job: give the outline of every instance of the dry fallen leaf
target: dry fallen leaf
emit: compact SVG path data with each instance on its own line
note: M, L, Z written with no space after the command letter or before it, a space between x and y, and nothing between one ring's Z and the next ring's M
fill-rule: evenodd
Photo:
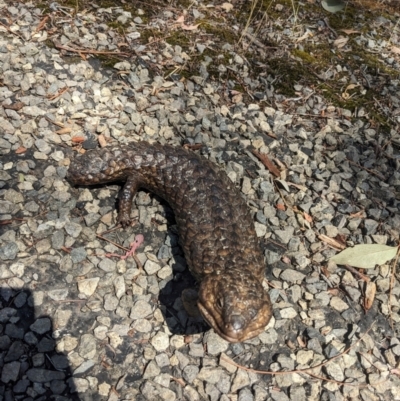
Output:
M85 140L85 138L81 136L77 136L73 138L72 137L71 142L76 143L83 143Z
M296 40L296 43L298 43L308 38L308 37L312 37L313 35L311 31L307 30L301 37Z
M106 137L105 139L104 135L100 135L99 134L98 139L99 144L102 148L106 146L107 144Z
M221 7L222 8L226 11L228 12L232 10L233 9L233 5L230 3L228 3L226 2L222 4Z
M171 379L178 383L181 387L185 387L186 385L185 381L182 378L178 378L171 376Z
M400 54L400 48L395 46L392 46L391 48L391 52L398 54Z
M284 204L282 203L278 203L276 206L277 209L280 210L285 211L286 209Z
M306 347L307 344L306 343L301 336L298 336L297 339L299 346L303 348Z
M347 91L355 88L359 86L359 84L350 84L346 87L345 91L347 92Z
M376 291L376 284L373 282L368 282L366 285L365 296L364 303L364 307L367 311L371 308L375 297Z
M346 247L344 245L334 239L327 236L323 234L320 234L319 233L318 238L334 248L339 249L337 250L342 250Z
M360 31L349 29L341 29L341 31L347 34L355 34L360 33Z
M290 189L287 182L284 180L276 179L275 181L281 184L282 187L288 192L290 192Z
M300 190L301 191L306 192L308 188L306 186L297 184L287 181L287 184L290 186L292 186ZM276 161L278 160L276 159L275 159Z
M70 127L65 127L59 130L58 130L54 132L59 135L68 134L72 132L72 128Z
M176 23L180 25L183 30L196 30L200 24L192 25L186 25L184 21L184 15L180 15L176 21Z
M50 17L49 15L46 15L40 22L35 31L36 33L40 31L45 28L45 26Z
M25 152L26 152L27 149L25 147L21 146L14 152L17 154L21 154Z
M183 24L181 26L183 30L196 30L200 24L193 25L189 25Z
M251 151L264 165L269 171L271 173L275 176L278 177L280 177L280 173L279 169L275 166L268 156L264 153L258 152L257 150L253 149Z
M326 326L320 329L322 330L320 331L323 336L325 336L330 333L331 329L332 330L329 326Z
M361 85L358 84L351 84L347 86L344 93L342 93L342 97L345 99L349 99L351 95L348 92L348 90L351 90Z
M337 236L333 238L340 243L345 247L347 246L346 241L346 237L342 234L337 234L339 235L335 235Z
M243 97L241 93L238 94L233 96L232 98L232 102L236 104L239 103L241 103L243 99Z
M18 111L23 107L26 105L22 102L17 102L10 105L8 105L4 103L2 105L4 109L9 109L13 110Z
M330 295L337 296L339 294L339 290L336 288L330 288L329 290L328 288L328 292Z
M313 221L313 219L310 215L305 212L304 211L304 216L305 220L309 222L310 223L314 222Z
M360 218L358 217L365 218L366 216L364 210L360 210L360 211L353 214L351 214L350 213L349 218Z
M345 46L349 39L348 37L344 37L340 36L333 42L334 46L338 47L336 48L341 48Z

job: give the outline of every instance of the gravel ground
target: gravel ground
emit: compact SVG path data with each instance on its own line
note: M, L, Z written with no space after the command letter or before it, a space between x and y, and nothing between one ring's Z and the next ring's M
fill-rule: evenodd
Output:
M209 73L215 60L205 58L189 78L180 73L191 58L179 45L147 46L137 42L145 21L118 7L93 9L71 16L71 9L52 4L43 24L44 11L31 4L0 2L0 400L213 400L229 401L272 400L400 400L399 282L388 264L362 272L369 278L327 262L338 250L331 244L398 244L400 228L399 185L398 81L392 77L361 72L380 98L374 106L387 116L382 130L367 106L352 111L339 107L302 81L289 82L297 95L291 98L278 91L269 73L254 76L245 56L226 44L230 59L217 67L221 74L231 70L233 79L217 80ZM99 141L127 143L141 140L194 145L197 151L221 166L246 197L266 256L266 274L274 307L273 319L261 336L243 343L229 344L209 329L200 317L189 316L180 297L182 290L196 285L186 268L170 207L162 200L142 190L137 194L132 211L138 222L128 230L114 230L118 185L74 189L64 178L75 150L96 148ZM166 25L192 32L202 11L194 2L189 14L194 21L184 22L170 6L146 26ZM382 55L382 61L395 70L399 68L396 50L389 54L381 40L358 32L355 42ZM115 244L127 247L137 233L146 239L134 258L104 257L105 252L124 254ZM279 181L249 149L268 154L279 170ZM378 14L375 18L391 35L393 47L400 46L394 23ZM343 98L357 87L357 76L348 68L343 80ZM319 25L281 33L289 45L310 30L319 32ZM103 53L96 56L119 57L109 69L81 49L91 48ZM112 18L129 26L122 37L102 21ZM371 308L366 288L368 279L377 285ZM206 34L194 47L201 54L208 45ZM259 375L253 369L296 373ZM246 91L237 89L237 80L242 80ZM390 280L394 283L389 306ZM266 52L256 42L257 52ZM311 372L297 372L315 366Z

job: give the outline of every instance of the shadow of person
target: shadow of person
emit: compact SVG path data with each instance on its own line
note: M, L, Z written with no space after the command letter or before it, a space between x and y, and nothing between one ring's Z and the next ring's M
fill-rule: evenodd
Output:
M32 291L25 289L14 290L9 287L0 287L0 399L7 401L21 400L28 401L44 401L48 400L61 401L78 401L82 400L77 394L67 356L56 351L56 343L53 337L53 324L51 318L47 316L35 316Z

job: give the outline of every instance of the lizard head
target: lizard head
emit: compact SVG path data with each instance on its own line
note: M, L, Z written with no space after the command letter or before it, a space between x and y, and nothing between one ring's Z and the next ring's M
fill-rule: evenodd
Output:
M200 286L199 295L198 306L202 315L207 322L221 337L230 342L240 342L254 337L262 332L272 316L272 311L271 302L268 294L258 279L248 272L235 270L234 275L231 269L220 274L216 273L208 274L203 280Z

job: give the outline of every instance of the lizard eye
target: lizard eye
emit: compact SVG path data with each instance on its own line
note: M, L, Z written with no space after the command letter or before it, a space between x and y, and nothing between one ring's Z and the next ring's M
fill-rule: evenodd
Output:
M218 298L216 303L218 308L219 309L221 310L222 309L224 305L223 298Z

